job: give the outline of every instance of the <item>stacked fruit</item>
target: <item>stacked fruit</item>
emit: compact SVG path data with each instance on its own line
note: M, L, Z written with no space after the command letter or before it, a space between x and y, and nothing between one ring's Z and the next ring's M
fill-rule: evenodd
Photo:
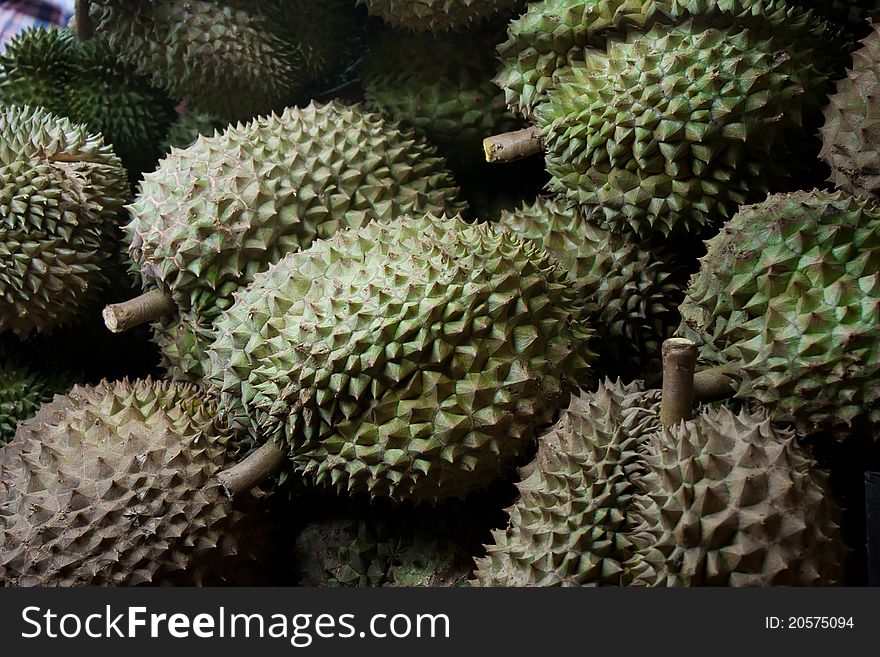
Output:
M852 474L870 465L880 424L880 130L875 108L877 29L851 55L872 7L780 0L338 0L160 1L82 0L76 26L19 34L0 58L0 385L0 458L0 578L13 585L272 584L391 586L484 585L624 585L657 586L824 584L844 582L845 533L858 523ZM859 443L869 456L859 463L841 462L842 447ZM824 159L840 192L822 183Z

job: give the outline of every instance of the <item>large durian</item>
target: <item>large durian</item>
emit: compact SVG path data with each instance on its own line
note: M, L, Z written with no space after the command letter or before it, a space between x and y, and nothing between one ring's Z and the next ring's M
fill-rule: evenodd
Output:
M812 71L811 77L824 78L840 67L845 58L845 39L824 21L801 8L788 4L789 0L543 0L530 3L524 15L510 23L507 40L499 46L502 65L496 81L504 90L509 105L528 118L556 85L556 74L572 66L578 66L594 49L604 50L607 41L624 39L636 32L646 32L656 25L673 25L697 16L718 29L737 27L748 30L754 39L763 40L772 37L777 45Z
M265 441L281 440L296 472L317 483L345 492L367 491L373 496L433 501L485 487L512 465L538 429L567 398L571 386L586 383L593 354L588 350L589 331L576 293L552 259L527 241L455 218L425 216L347 230L300 253L288 255L236 296L236 302L217 323L217 341L211 346L209 381L229 412L245 411L240 420Z
M126 172L118 158L100 135L92 134L84 127L35 107L0 107L0 332L11 330L23 337L34 331L46 333L61 325L73 323L83 305L95 300L108 284L105 268L114 262L117 240L117 220L129 193Z
M822 129L823 147L820 157L832 167L831 179L836 186L853 194L880 197L880 24L874 24L870 34L862 43L862 47L854 53L852 70L848 71L846 79L838 81L836 91L825 110L825 123Z
M88 126L92 132L100 132L129 170L133 178L154 166L161 152L160 148L175 116L173 102L162 92L152 87L128 65L121 61L106 39L98 36L81 43L69 28L34 28L23 31L11 41L7 50L0 58L0 104L40 106L53 113Z
M416 31L431 31L438 32L467 27L501 12L512 12L521 6L523 0L358 0L358 5L365 5L371 15L378 16L390 24Z
M75 387L69 394L43 406L35 417L21 424L14 440L2 449L0 460L0 578L16 586L130 585L171 583L202 584L221 582L239 551L237 529L245 518L233 505L215 476L235 453L236 437L204 392L194 386L146 380L134 382L103 382L95 387Z
M644 374L660 372L659 354L662 342L671 336L680 322L678 311L686 281L686 273L674 270L649 244L636 242L601 228L602 212L600 207L581 207L556 199L542 197L534 202L501 214L499 225L523 237L535 240L549 253L559 259L560 265L588 304L592 317L592 326L597 330L602 347L599 356L599 366L604 372Z
M793 422L804 433L830 429L842 437L855 420L865 420L874 425L880 424L880 344L876 338L880 329L880 205L874 200L853 198L843 193L813 191L771 196L761 204L745 207L708 244L708 252L690 283L682 308L682 335L703 343L701 358L712 364L733 364L740 372L739 397L758 399L775 420Z
M803 59L794 58L773 39L736 25L722 26L697 18L675 26L656 25L647 33L633 32L623 41L609 40L605 53L591 52L583 62L557 73L555 86L535 112L542 134L551 189L581 204L600 205L605 213L605 226L616 232L633 231L646 238L653 232L698 231L713 221L730 218L741 203L762 198L774 185L777 190L791 177L793 158L785 136L800 136L803 110L818 107L814 97L825 78L813 76Z
M211 137L201 137L189 149L172 151L154 172L146 175L135 202L130 206L132 220L126 228L132 261L146 288L155 288L170 296L180 311L180 324L190 337L172 336L172 341L202 350L215 318L231 305L233 294L286 254L308 247L314 239L328 237L341 228L361 226L374 219L389 220L405 214L453 213L462 209L455 183L434 149L421 139L359 106L351 107L335 102L321 106L314 104L232 127Z
M523 472L519 500L509 509L510 523L505 530L494 532L495 544L487 547L487 556L477 560L476 583L485 586L706 585L827 585L839 582L842 546L838 539L837 508L827 495L824 476L798 445L793 433L774 428L763 412L735 414L727 408L706 408L694 419L661 429L658 391L645 390L640 382L626 386L606 380L595 392L575 397L557 425L539 441L538 457Z
M336 65L340 46L357 15L347 0L224 0L215 2L199 0L158 0L151 2L129 2L125 0L92 0L92 15L97 32L106 35L126 60L175 98L185 98L193 107L227 120L244 119L279 109L292 102L307 84Z
M453 163L471 167L482 159L481 141L490 135L515 129L519 123L507 110L503 95L491 80L496 68L489 39L473 35L412 35L389 31L373 42L365 58L362 75L367 106L414 128L437 146Z

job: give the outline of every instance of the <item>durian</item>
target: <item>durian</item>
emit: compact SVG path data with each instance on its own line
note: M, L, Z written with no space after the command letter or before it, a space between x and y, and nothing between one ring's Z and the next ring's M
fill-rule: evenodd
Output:
M411 213L454 213L465 207L457 200L458 190L442 159L423 140L359 106L349 107L336 102L321 106L313 104L235 126L211 137L201 137L189 149L172 151L154 172L146 175L135 202L130 206L132 221L126 226L132 261L146 288L155 288L172 297L186 324L207 329L221 312L231 306L233 294L283 256L309 246L314 239L328 237L341 228L362 226L372 219L388 220ZM192 340L199 340L197 327Z
M217 322L217 339L210 349L209 383L228 412L246 411L238 420L266 441L281 440L296 472L313 482L347 492L431 502L484 487L510 467L554 409L565 404L571 387L588 381L591 333L576 295L553 260L537 247L483 225L469 225L460 219L425 216L350 229L297 254L287 255L236 296L235 304Z
M74 385L75 376L65 370L54 370L35 367L29 358L23 357L20 353L21 347L11 341L0 342L0 445L7 443L13 438L18 423L33 416L42 404L51 400L54 395L66 392Z
M839 188L856 195L880 197L880 24L874 24L869 36L861 43L862 47L853 54L853 66L846 79L838 81L836 91L825 110L825 123L822 129L823 146L821 157L832 168L831 181Z
M92 0L92 15L97 33L105 34L125 59L174 98L184 98L195 108L226 120L245 119L281 108L290 103L318 74L335 65L337 44L345 39L349 20L339 21L341 16L357 17L350 4L342 0L227 0L215 2L199 0L157 0L149 3L120 0Z
M23 337L34 331L46 333L61 325L72 323L83 305L95 300L108 283L104 269L115 257L118 217L129 194L126 172L118 158L100 135L90 134L86 127L36 108L14 107L0 108L0 332L11 330Z
M772 37L779 48L785 49L792 58L809 67L813 77L824 78L841 66L845 53L845 39L824 21L800 8L791 6L787 0L543 0L529 4L525 14L510 23L507 40L498 47L502 65L496 81L504 90L508 105L530 118L534 109L546 100L547 93L556 87L555 78L558 72L580 64L595 49L604 50L607 42L631 38L634 32L649 32L654 25L675 25L696 16L717 29L747 29L754 40L765 40Z
M131 585L171 583L198 584L217 583L233 562L239 550L237 530L245 518L226 496L216 475L235 453L236 437L203 391L193 386L146 380L133 382L103 382L95 387L75 387L68 395L43 406L35 417L21 424L14 440L4 448L0 466L0 577L17 586Z
M639 381L628 386L606 380L595 392L575 397L557 425L539 441L538 458L524 470L519 499L509 511L510 523L506 530L494 532L495 544L487 547L487 556L477 560L476 583L485 586L704 585L830 585L840 581L842 549L837 526L838 509L828 496L824 476L798 445L792 432L775 428L763 412L735 414L727 408L706 408L693 419L664 429L660 427L658 391L647 391Z
M365 5L371 15L378 16L392 25L416 31L431 31L438 32L468 27L501 12L517 10L522 4L521 0L358 0L358 5Z
M584 62L556 74L556 84L535 112L542 131L551 189L581 204L602 206L606 227L615 232L632 231L643 237L675 231L698 232L713 221L728 219L740 204L763 197L772 185L780 189L795 168L786 135L798 136L804 110L819 107L814 98L825 79L813 76L801 59L793 58L770 38L735 25L717 28L700 17L673 27L658 25L645 34L634 32L625 41L609 41L606 53L591 52Z
M72 30L65 28L32 29L24 30L11 41L8 49L0 58L0 104L40 106L51 112L87 126L93 132L100 133L129 170L133 179L142 172L153 168L161 152L160 145L166 139L170 125L175 116L173 102L162 92L152 87L128 65L120 61L118 55L103 37L96 36L85 42L78 41Z
M832 429L841 439L855 420L865 420L874 425L880 424L880 344L876 338L880 329L880 207L876 201L835 193L815 191L771 196L761 204L745 207L710 242L699 272L693 277L680 310L684 321L679 333L703 344L701 357L710 364L729 364L740 370L739 398L760 400L774 420L792 422L804 433Z
M482 159L481 143L484 138L496 133L515 129L519 123L506 108L503 95L491 80L496 67L489 40L472 35L412 35L389 32L375 40L365 58L362 75L367 106L415 129L432 143L454 164L471 167Z
M597 368L618 374L622 371L642 374L660 371L659 353L662 342L673 334L680 321L677 308L681 301L687 275L671 268L649 244L636 242L599 227L603 219L600 207L581 207L556 199L542 197L513 211L502 211L500 226L523 237L535 240L549 253L559 259L560 265L589 306L593 318L591 324L597 331L602 347Z

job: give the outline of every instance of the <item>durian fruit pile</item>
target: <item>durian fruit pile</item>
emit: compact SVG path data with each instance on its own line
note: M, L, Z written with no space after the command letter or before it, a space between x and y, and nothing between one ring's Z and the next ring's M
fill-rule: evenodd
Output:
M817 0L81 0L73 25L23 31L0 51L0 581L13 586L217 585L388 586L755 586L863 584L863 471L880 468L880 125L877 114L879 26L868 22L878 3Z

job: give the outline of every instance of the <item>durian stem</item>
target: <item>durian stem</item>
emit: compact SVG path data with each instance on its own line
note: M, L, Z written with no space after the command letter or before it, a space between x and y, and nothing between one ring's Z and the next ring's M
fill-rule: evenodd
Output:
M669 338L662 345L663 376L660 418L662 426L671 426L681 421L686 421L692 419L694 398L694 373L698 350L695 342L682 338Z
M217 477L225 489L227 495L231 500L237 494L246 492L279 470L286 457L285 453L274 441L270 440L237 464L219 473Z
M544 147L541 138L541 129L536 126L520 130L499 134L484 139L483 144L486 161L491 163L502 162L510 162L541 153Z
M694 376L694 401L702 403L710 403L731 398L736 393L736 369L729 366L718 366L697 372Z
M113 333L121 333L141 324L159 319L175 310L174 302L170 297L158 290L153 290L121 303L108 305L104 308L102 313L106 327Z
M90 39L94 36L94 27L90 15L90 0L77 0L75 10L76 32L79 41L86 41Z

